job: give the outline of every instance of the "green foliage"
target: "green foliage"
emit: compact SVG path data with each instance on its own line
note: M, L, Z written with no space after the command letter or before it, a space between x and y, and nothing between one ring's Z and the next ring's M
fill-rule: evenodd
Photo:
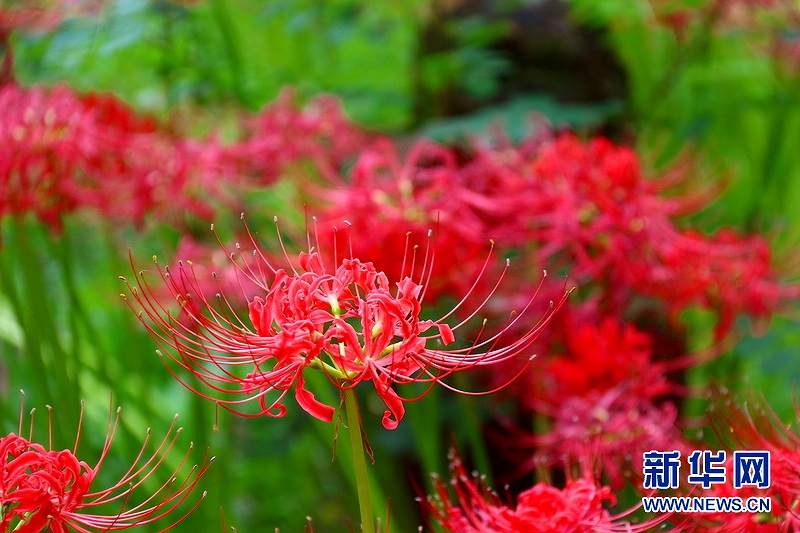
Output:
M770 405L782 420L792 420L797 418L796 401L798 391L800 371L800 360L797 356L796 346L800 346L800 330L795 322L783 317L776 317L765 331L758 335L752 334L745 337L736 347L733 354L739 367L740 381L735 385L743 395L748 391L757 391L765 397L770 399Z
M519 95L499 105L484 107L472 114L456 117L431 120L421 130L420 135L444 142L452 142L468 136L477 137L488 134L493 128L500 129L511 141L518 142L531 133L542 120L556 128L567 127L578 130L586 130L598 127L611 117L618 115L621 111L623 106L622 102L612 101L595 104L561 104L551 97L543 94Z
M511 63L499 53L489 47L508 34L510 28L502 21L488 21L479 15L461 20L445 21L443 29L444 35L452 41L452 47L441 51L427 54L420 60L420 70L421 82L424 89L434 94L462 90L468 95L479 101L485 101L495 96L499 89L500 77L511 70Z
M627 1L570 0L579 20L603 28L607 33L607 39L625 68L630 92L630 104L636 115L638 145L641 151L651 154L660 165L667 165L688 146L695 146L701 153L699 166L707 166L717 176L732 175L732 183L704 220L707 226L729 224L750 228L767 228L774 224L798 228L798 211L786 200L800 194L800 153L793 147L800 134L800 77L788 52L780 50L791 40L788 17L774 16L755 5L743 7L744 20L726 19L714 1L686 0L664 4L645 0Z
M19 76L25 83L65 81L83 90L111 91L139 107L162 112L187 100L208 106L232 101L255 110L274 98L283 87L294 86L301 96L308 97L323 92L334 92L342 97L345 107L357 121L373 127L400 128L410 121L411 87L408 76L418 22L419 1L364 4L350 0L330 2L273 0L269 2L249 0L234 4L221 0L213 0L186 7L168 1L120 0L105 7L99 19L69 19L54 33L18 37L15 46Z

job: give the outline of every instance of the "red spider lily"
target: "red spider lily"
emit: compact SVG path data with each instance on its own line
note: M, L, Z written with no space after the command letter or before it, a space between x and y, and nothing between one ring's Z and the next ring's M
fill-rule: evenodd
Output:
M638 479L642 453L652 450L681 450L687 456L690 447L683 438L678 423L678 411L673 403L665 401L658 405L639 397L635 389L628 389L623 384L604 392L564 398L559 405L548 408L548 430L535 435L508 422L505 434L495 435L494 439L501 452L513 462L515 469L505 475L510 478L517 478L540 467L565 467L576 464L585 465L596 465L596 471L603 474L613 489L622 488L628 480Z
M499 495L488 488L482 479L468 475L460 459L454 456L451 460L451 480L449 484L435 477L436 494L424 501L423 506L426 513L446 530L455 533L569 533L636 532L646 531L664 521L663 517L636 524L627 521L626 517L631 511L614 515L606 508L617 500L609 487L599 486L589 478L569 479L563 490L541 482L518 495L516 507L505 503ZM455 492L455 502L451 496L451 491Z
M663 191L680 183L687 170L681 167L657 179L646 179L635 151L599 137L584 143L571 134L550 138L540 135L515 147L507 143L494 147L476 143L461 151L421 140L403 158L387 139L380 139L360 155L348 179L332 180L330 188L310 191L321 199L323 222L346 219L354 221L356 256L374 250L402 250L405 229L436 226L441 240L468 243L450 250L432 277L431 295L460 289L458 279L472 279L481 263L475 247L489 238L530 257L538 265L550 269L567 269L579 283L592 282L590 291L599 292L606 313L620 314L636 295L663 299L674 317L691 305L714 310L719 316L717 331L719 338L729 332L735 315L768 316L776 307L798 293L797 287L780 284L766 242L758 236L744 237L726 229L710 237L678 228L677 218L703 206L712 198L711 190L667 195ZM378 266L390 273L400 263L392 256Z
M137 286L128 286L142 312L138 315L163 350L162 357L191 374L212 392L203 392L168 365L174 376L191 390L243 416L281 416L286 412L282 401L291 388L299 405L312 416L329 422L333 419L334 407L319 402L306 387L306 370L322 371L340 390L351 389L363 381L371 381L388 408L383 417L383 426L393 430L405 414L404 402L413 400L399 396L393 386L411 383L446 384L443 379L455 372L499 363L523 355L531 359L530 347L555 310L563 304L566 294L524 333L508 342L504 331L477 339L466 347L443 349L455 341L454 333L479 312L492 293L468 313L469 317L452 327L445 322L465 303L464 299L438 320L421 320L420 315L434 259L430 241L423 259L418 261L414 250L404 259L404 275L393 290L386 275L369 263L350 257L339 262L334 251L333 269L326 266L319 251L300 252L296 267L290 264L289 270L275 268L254 244L253 260L232 258L243 276L260 288L262 294L249 301L249 325L236 317L227 297L218 292L216 307L200 289L191 268L180 266L176 276L167 268L157 270L181 306L182 320L175 320L156 296L142 273L137 273ZM507 320L506 330L517 325L526 315L534 299ZM260 406L256 413L244 413L238 406L254 401ZM492 255L490 251L474 287L478 284Z
M507 390L522 405L532 410L548 413L568 399L574 397L595 397L613 389L626 390L626 394L648 401L680 392L678 385L668 381L666 372L685 368L709 355L699 353L666 361L653 361L653 342L650 334L613 316L604 316L597 308L597 302L590 300L576 305L567 305L556 318L556 322L541 339L541 351L547 354L532 364L529 370ZM498 372L496 378L502 378L503 372Z
M730 452L725 465L727 482L720 485L713 485L710 489L702 491L702 496L719 497L738 497L745 501L752 497L771 497L771 511L756 513L729 513L722 512L695 514L689 515L685 521L693 525L689 530L707 533L785 533L797 531L800 527L800 516L798 516L798 495L784 499L788 495L777 490L762 490L750 486L734 489L730 481L733 477L733 463ZM777 466L787 474L792 474L796 479L799 465L791 466L782 462L774 455L772 461L778 460L777 465L773 463L773 473ZM692 496L699 493L695 491Z
M711 417L717 432L721 434L722 426L733 428L733 432L727 431L726 440L732 444L731 449L753 449L770 451L772 456L771 493L784 502L784 511L791 513L796 526L800 526L800 516L797 511L800 506L800 449L800 437L779 419L766 402L756 401L746 407L735 408L731 402L717 411L721 416ZM800 408L796 413L800 417Z
M347 159L356 154L363 144L366 137L356 126L346 118L337 99L330 97L317 97L303 109L298 108L294 91L284 89L276 100L254 116L246 117L242 124L242 139L222 148L225 157L242 175L251 176L259 186L271 183L296 166L296 170L308 170L308 163L312 164L315 171L329 178L338 174L341 166Z
M584 303L576 306L566 306L549 330L548 344L542 350L549 354L534 362L506 392L520 404L548 420L548 431L535 435L508 422L509 435L496 437L501 450L510 456L517 468L511 475L519 476L541 465L600 464L612 488L620 488L636 470L632 465L643 452L655 449L687 449L676 426L679 411L666 398L683 392L682 387L667 380L667 369L683 368L695 359L686 357L656 362L652 361L652 343L650 335L613 317L597 318L597 309Z
M717 328L718 337L728 332L736 315L742 313L757 316L766 316L784 300L796 292L796 287L781 286L771 265L769 246L758 236L742 237L727 229L711 237L678 229L674 219L686 211L686 198L660 197L658 183L644 179L636 155L630 149L615 146L602 138L583 144L573 136L562 136L543 146L532 165L541 185L533 216L539 223L533 238L545 244L536 251L543 262L552 257L561 257L579 279L589 278L602 281L613 311L617 313L630 298L631 292L662 299L675 315L689 306L696 305L716 311L720 316Z
M677 425L678 409L669 401L656 406L648 400L640 398L635 390L627 390L621 385L604 393L566 399L555 411L550 429L545 433L518 439L517 446L527 445L527 450L536 450L531 466L535 464L548 464L597 463L603 470L613 487L621 487L626 479L637 477L639 461L643 452L651 450L689 450Z
M772 507L770 513L712 513L689 517L697 526L698 530L714 533L776 533L800 530L800 475L800 438L782 422L763 400L753 400L743 407L736 406L730 396L715 390L709 414L713 429L718 438L727 447L726 483L713 485L708 492L708 496L739 496L743 501L752 496L771 497ZM737 490L733 486L733 452L739 450L770 451L770 486L764 489L746 485Z
M651 359L652 349L650 336L629 324L621 324L615 317L606 317L598 324L589 324L568 328L569 333L565 335L566 354L550 358L547 373L552 381L552 387L545 392L551 404L561 403L564 398L590 395L594 392L602 393L624 383L626 387L633 389L632 394L642 398L653 398L661 396L670 391L664 375L665 369L663 365L653 363Z
M162 464L175 445L180 429L174 432L174 422L152 456L146 457L145 452L150 432L136 460L120 480L113 486L93 491L92 487L99 471L108 454L118 424L119 410L112 423L111 419L100 459L92 466L77 457L79 434L73 450L54 450L12 433L0 439L0 462L3 466L0 481L0 530L27 533L50 531L54 533L108 531L118 531L159 521L177 510L187 499L214 459L206 458L200 466L195 465L183 479L179 479L189 455L185 455L167 481L140 503L131 506L131 497ZM187 511L172 521L172 526L183 520L202 500L205 494ZM114 514L98 514L95 509L109 509L111 505L120 509ZM170 530L171 525L159 531Z
M147 215L154 214L168 218L190 212L202 217L210 217L212 210L206 200L214 189L204 179L212 162L194 157L195 145L181 140L162 128L150 117L138 115L114 96L93 94L79 95L66 86L22 88L12 83L0 87L0 203L0 216L32 213L55 229L60 229L63 214L86 208L110 219L140 224Z

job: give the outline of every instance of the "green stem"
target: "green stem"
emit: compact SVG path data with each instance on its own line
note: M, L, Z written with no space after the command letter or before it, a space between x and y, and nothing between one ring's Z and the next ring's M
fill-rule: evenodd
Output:
M358 402L355 392L352 388L344 390L347 421L347 428L349 433L357 488L363 533L375 533L375 524L372 507L366 459L362 438Z
M18 524L15 526L13 531L18 531L23 526L27 524L30 519L32 515L31 513L25 513L22 515L26 518L20 520Z

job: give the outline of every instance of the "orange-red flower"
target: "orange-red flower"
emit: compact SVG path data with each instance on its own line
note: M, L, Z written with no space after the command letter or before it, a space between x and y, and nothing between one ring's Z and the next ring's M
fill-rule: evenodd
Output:
M60 229L64 215L79 210L89 210L111 220L140 224L147 218L154 215L173 220L188 213L210 218L213 211L209 198L221 197L220 175L228 176L227 163L222 156L204 154L204 148L212 144L180 138L148 116L139 114L113 95L81 94L62 84L51 87L23 87L10 83L0 86L0 194L0 216L23 216L30 213L55 229ZM209 173L214 175L214 182L208 179Z
M117 420L110 426L100 458L93 467L77 457L77 443L74 450L53 450L13 433L0 439L0 530L21 533L35 533L46 531L61 533L72 531L87 533L98 531L117 531L156 522L174 512L187 500L200 478L211 464L209 459L182 476L188 457L188 451L167 481L152 494L139 503L132 504L131 496L160 466L175 445L179 431L173 431L174 423L151 457L145 454L146 440L136 461L119 481L110 487L92 490L99 471L107 456L117 425ZM171 521L169 526L159 531L165 531L180 521L198 505L199 501ZM114 514L99 514L95 508L108 509L110 504L120 509Z
M772 499L770 512L750 513L713 513L693 514L688 517L696 526L696 530L711 533L776 533L800 530L800 475L800 436L781 420L764 400L750 397L744 405L735 404L730 394L715 390L708 412L713 431L727 454L725 465L727 475L725 482L713 485L709 490L708 496L739 497L744 501L753 496ZM770 457L766 472L769 479L768 487L747 484L737 489L734 485L734 452L751 450L768 452ZM683 490L692 490L688 486Z
M274 267L256 247L253 260L238 263L239 271L263 292L249 302L249 324L237 319L226 295L218 292L216 305L201 291L189 264L179 266L177 274L159 267L159 272L181 306L182 320L174 319L140 273L130 290L148 320L142 320L159 344L174 376L190 389L243 416L281 416L285 413L284 398L292 389L297 402L309 415L331 422L335 408L319 401L307 387L307 370L321 371L342 391L365 381L371 382L388 408L383 417L384 427L394 429L404 415L404 399L395 391L393 386L415 382L444 384L443 379L456 371L496 364L522 354L531 359L530 346L562 301L553 304L541 319L531 322L526 331L510 341L505 331L524 322L532 300L517 314L511 315L503 331L460 347L444 348L455 344L455 332L476 314L493 291L461 322L451 327L446 321L472 296L472 290L453 310L436 320L423 320L420 315L435 256L430 252L417 262L414 252L409 252L401 280L393 285L371 263L348 257L327 268L319 251L300 252L297 264L286 270ZM205 386L202 391L174 367L185 370ZM240 409L241 405L255 400L259 405L256 412Z
M461 459L454 455L451 459L451 481L447 483L435 477L436 494L424 501L423 506L430 519L443 526L444 530L454 533L594 533L625 531L630 533L647 531L665 520L661 517L635 524L624 519L630 512L613 515L606 506L616 504L616 498L609 487L602 486L588 478L569 479L563 489L540 482L519 494L516 506L511 505L488 487L483 479L468 475ZM451 495L451 489L455 496L455 501Z

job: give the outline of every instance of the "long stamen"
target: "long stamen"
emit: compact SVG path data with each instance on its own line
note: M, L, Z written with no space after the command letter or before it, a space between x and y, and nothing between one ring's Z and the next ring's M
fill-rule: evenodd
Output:
M338 228L334 225L332 229L333 251L333 264L338 266L338 244L337 240L338 234Z
M36 408L32 408L29 413L30 418L30 422L29 433L28 441L31 442L33 441L34 421L34 417L36 410Z
M324 257L320 244L318 233L318 222L316 216L312 216L312 219L314 231L314 243L316 249L320 255L320 257ZM311 249L309 249L309 253L311 253Z
M52 440L52 408L50 405L46 405L48 418L48 449L51 450L53 449Z
M21 401L20 402L19 428L17 434L21 436L22 435L23 425L24 411L25 395L24 390L20 390Z
M353 260L354 258L352 238L352 223L347 220L343 221L348 229L347 239L348 245L349 260ZM334 265L338 265L338 263L334 262Z
M423 268L420 277L420 284L423 288L419 297L420 305L424 300L424 298L430 285L433 272L435 256L435 238L433 230L428 230L426 242L425 258L425 262L428 266L423 265ZM430 262L428 265L428 259L430 255Z
M270 270L274 274L277 270L272 266L267 257L260 253L260 249L257 244L257 242L248 225L243 212L240 217L242 221L250 241L253 245L255 250L259 252L259 257L263 262ZM275 217L274 221L277 226L277 217Z
M488 267L489 261L492 255L494 248L494 240L490 241L491 246L489 252L480 269L471 287L462 298L450 311L440 318L437 322L443 322L451 316L463 305L476 289L480 281L483 277ZM508 262L507 260L506 268L508 268Z
M405 272L407 262L407 258L410 241L410 237L413 233L411 231L407 231L405 235L405 242L403 252L403 256L401 264L400 279L404 279L406 277L410 277L410 274L407 275Z
M298 276L298 274L289 256L283 240L278 222L278 217L274 215L273 220L275 227L277 236L283 255L291 269L294 274Z

